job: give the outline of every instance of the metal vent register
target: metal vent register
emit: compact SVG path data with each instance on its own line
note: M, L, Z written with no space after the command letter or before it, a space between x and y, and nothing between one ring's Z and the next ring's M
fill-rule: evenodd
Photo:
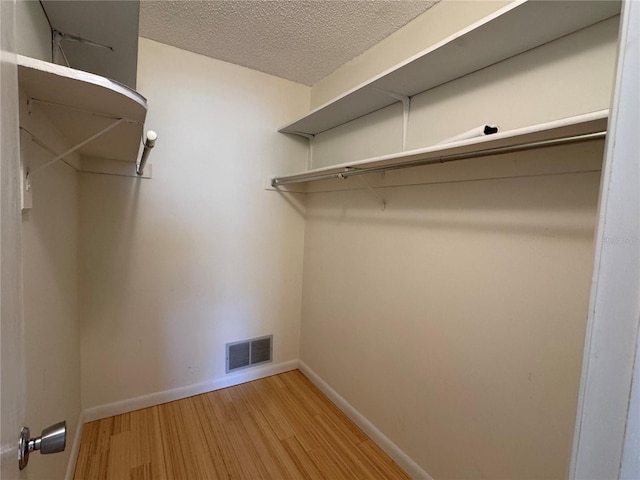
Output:
M272 345L273 335L265 336L226 344L226 372L229 373L233 371L264 363L272 362Z

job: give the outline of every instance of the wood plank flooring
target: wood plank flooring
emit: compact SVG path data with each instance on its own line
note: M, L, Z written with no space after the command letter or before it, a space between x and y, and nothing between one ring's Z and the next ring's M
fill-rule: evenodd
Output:
M406 474L299 371L295 370L233 387L89 423L84 426L75 473L75 480L224 479L409 479Z

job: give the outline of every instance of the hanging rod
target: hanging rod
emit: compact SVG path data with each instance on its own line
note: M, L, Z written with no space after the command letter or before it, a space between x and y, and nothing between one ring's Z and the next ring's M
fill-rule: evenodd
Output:
M157 138L157 134L154 130L149 130L146 135L146 139L144 143L144 147L143 152L139 161L136 166L136 174L139 176L143 175L143 173L149 154L151 150L155 145Z
M298 175L294 178L280 177L273 177L270 186L275 187L292 184L340 178L345 179L351 176L362 175L420 166L450 162L474 158L498 155L555 146L599 140L606 137L606 131L592 133L548 140L524 143L510 146L490 148L478 151L438 156L433 158L410 160L390 165L366 167L360 168L356 166L352 167L346 166L342 172L324 173L318 173L310 172Z

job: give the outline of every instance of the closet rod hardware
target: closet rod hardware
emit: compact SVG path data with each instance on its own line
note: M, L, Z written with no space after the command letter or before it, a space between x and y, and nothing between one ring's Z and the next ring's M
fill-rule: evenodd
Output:
M403 112L402 145L402 151L406 151L407 145L407 135L409 119L410 108L411 102L411 97L394 92L374 87L377 90L401 102L403 106Z
M109 125L93 135L64 152L56 156L51 160L30 172L27 172L27 177L33 176L36 173L52 165L68 155L79 149L85 145L109 131L122 123L128 120L121 118L116 120Z
M272 187L276 187L291 184L324 180L339 178L345 179L351 176L382 172L413 167L457 161L461 160L512 153L528 150L599 140L606 137L606 130L593 133L547 140L532 142L509 146L492 148L471 152L446 155L433 158L412 160L391 165L357 168L359 167L346 167L344 171L335 173L317 173L299 174L295 178L277 177L272 178L271 183Z
M144 170L149 154L151 150L155 145L157 138L157 133L152 130L148 130L146 136L143 152L140 160L136 166L136 174L140 176L143 175Z

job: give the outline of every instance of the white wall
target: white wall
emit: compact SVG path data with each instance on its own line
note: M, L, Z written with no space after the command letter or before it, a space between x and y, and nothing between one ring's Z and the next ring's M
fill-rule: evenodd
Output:
M304 142L292 141L276 132L277 126L304 113L310 99L308 87L143 39L139 43L138 91L148 98L150 108L147 125L160 135L149 161L153 164L153 180L82 174L80 189L80 295L82 335L82 402L86 408L225 377L225 343L274 333L274 364L298 358L304 228L304 211L299 198L283 196L263 189L266 177L278 170L299 169L306 159Z
M32 430L32 435L38 434L41 429L62 420L67 420L67 447L64 453L45 456L31 455L28 468L29 478L36 479L64 478L80 415L80 350L78 314L78 180L76 171L63 160L31 176L33 208L24 212L22 218L23 275L24 283L24 318L26 385L26 423ZM26 97L21 95L21 125L56 152L63 151L70 147L57 131L54 124L36 106L27 114ZM29 135L23 132L21 136L21 154L32 170L51 159L54 155L34 143Z
M24 221L27 279L27 317L41 320L45 304L54 321L33 332L32 350L44 344L43 333L52 335L52 346L68 349L65 361L73 365L73 282L78 281L83 409L224 378L224 343L274 333L274 363L300 358L434 477L565 477L569 458L593 251L592 243L602 143L399 172L377 182L403 181L413 186L379 189L388 204L384 212L366 190L287 196L263 189L270 174L302 169L306 162L305 142L275 133L275 129L308 110L310 88L143 39L139 46L138 90L150 100L148 125L161 135L152 154L153 180L82 174L77 186L62 163L37 180L34 209ZM615 49L615 22L609 22L414 98L409 146L426 145L483 121L489 109L504 129L608 106ZM500 2L444 2L310 90L317 105L498 8ZM316 137L316 166L399 150L399 109L394 106ZM77 187L79 204L75 241L73 199ZM32 376L29 388L53 388ZM60 383L72 384L72 371ZM542 80L546 90L534 89Z
M301 359L434 478L562 478L569 460L591 270L592 242L599 177L597 172L577 174L455 182L451 182L383 190L387 206L384 212L366 191L311 194L307 200L307 214ZM601 146L582 149L582 160L596 168L603 152ZM563 149L547 160L560 163L572 150ZM519 160L503 157L505 171ZM483 163L466 167L480 176ZM535 155L523 163L537 162Z
M310 185L307 201L300 359L434 478L565 478L569 464L593 260L593 241L603 143L599 142L403 171L367 178L387 205L384 211L357 178L348 180L354 191L326 192L335 188L346 188L344 181ZM413 98L409 134L409 148L431 144L484 122L496 122L506 129L608 108L615 64L617 24L615 19L599 25ZM400 150L400 108L394 106L317 136L314 140L314 166L326 165ZM422 16L431 15L433 24L448 23L449 10L433 8ZM362 60L374 71L378 66L374 56ZM401 182L408 186L383 188Z

